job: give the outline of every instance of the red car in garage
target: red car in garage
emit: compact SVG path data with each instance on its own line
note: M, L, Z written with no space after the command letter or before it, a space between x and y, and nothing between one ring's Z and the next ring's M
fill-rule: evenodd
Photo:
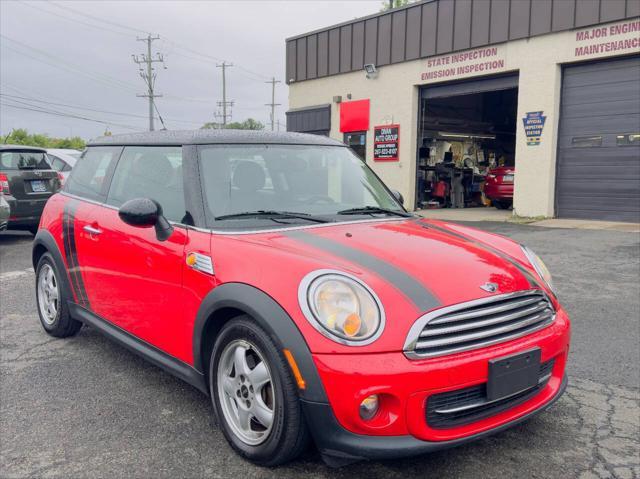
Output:
M491 169L486 177L484 187L484 195L489 198L494 206L499 209L506 209L512 206L513 202L514 183L515 167L511 166L504 166Z
M358 460L408 456L455 446L516 425L550 406L565 391L570 320L556 297L548 269L530 249L505 238L460 225L425 220L404 211L400 195L390 191L373 172L342 143L324 137L300 134L204 130L193 132L157 132L109 137L93 141L78 162L61 192L48 201L33 248L38 312L45 331L56 337L72 336L86 323L209 395L224 435L238 454L260 465L273 466L294 459L313 440L328 464L338 465Z

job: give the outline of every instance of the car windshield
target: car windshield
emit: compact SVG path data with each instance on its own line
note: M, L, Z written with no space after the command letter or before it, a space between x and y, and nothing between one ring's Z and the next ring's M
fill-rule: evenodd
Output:
M50 167L43 152L31 151L26 150L24 151L6 151L0 152L0 169L8 170L29 169L50 169Z
M351 220L364 217L407 216L406 212L373 172L347 148L334 146L288 145L213 145L199 147L200 168L209 225L218 228L236 228L269 227L293 224L312 224L322 222Z

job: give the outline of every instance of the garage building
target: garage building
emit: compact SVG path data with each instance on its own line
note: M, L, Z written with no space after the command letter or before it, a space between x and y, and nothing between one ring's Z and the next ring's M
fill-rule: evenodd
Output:
M452 207L512 206L517 215L640 222L640 2L636 0L427 0L290 38L286 42L286 63L289 88L288 130L328 135L344 141L393 188L401 192L409 209Z

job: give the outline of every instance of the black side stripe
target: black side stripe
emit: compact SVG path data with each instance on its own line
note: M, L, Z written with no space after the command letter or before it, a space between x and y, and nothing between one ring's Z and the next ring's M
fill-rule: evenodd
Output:
M88 309L90 308L89 302L84 283L81 273L79 269L79 264L77 256L77 251L75 233L75 211L77 207L77 203L73 201L66 204L63 214L63 231L65 254L67 261L67 266L69 274L78 304Z
M386 280L408 298L422 313L441 306L440 302L431 291L415 278L392 264L374 256L357 249L321 236L313 234L300 230L296 230L282 233L286 236L345 259L361 266L373 272Z
M73 289L74 297L80 300L78 290L77 279L75 275L71 271L71 250L69 234L69 224L70 220L69 217L68 206L65 206L63 213L63 242L67 267L67 272L70 279L71 283Z
M520 271L529 283L530 287L540 287L539 281L523 266L510 256L488 244L478 241L466 236L441 227L430 224L427 224L420 221L421 227L428 229L433 229L458 238L471 243L481 248L489 251L500 257L511 264Z

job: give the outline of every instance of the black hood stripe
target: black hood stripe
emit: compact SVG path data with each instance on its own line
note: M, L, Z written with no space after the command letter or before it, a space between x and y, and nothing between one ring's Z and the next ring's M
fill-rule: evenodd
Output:
M456 232L432 224L428 224L421 221L421 226L427 229L433 229L458 238L471 243L481 248L489 251L510 263L520 271L528 282L530 287L540 287L539 281L522 265L513 258L505 253L497 249L492 246Z
M403 293L422 313L441 306L440 301L417 279L390 263L353 247L340 243L319 235L309 233L302 230L296 230L282 233L287 237L307 244L311 246L325 251L359 265L385 279Z

